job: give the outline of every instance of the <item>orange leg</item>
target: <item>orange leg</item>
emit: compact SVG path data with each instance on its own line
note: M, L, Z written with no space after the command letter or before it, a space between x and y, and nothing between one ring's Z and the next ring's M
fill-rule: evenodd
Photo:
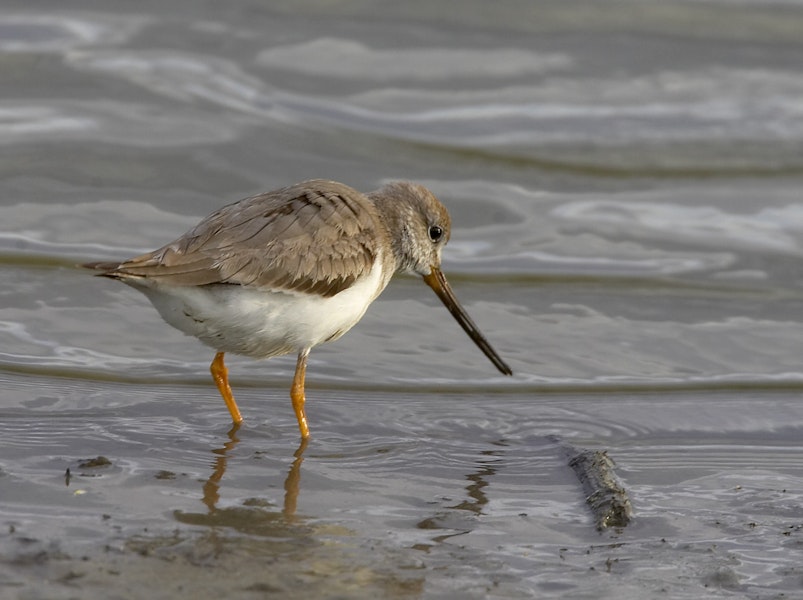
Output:
M224 363L224 352L218 352L210 366L210 371L221 395L226 404L234 423L238 424L242 422L243 418L233 396L228 380L228 371Z
M291 390L291 398L294 410L296 414L302 439L308 439L310 434L304 407L305 403L305 391L304 393L307 358L310 349L305 349L299 353L295 373Z

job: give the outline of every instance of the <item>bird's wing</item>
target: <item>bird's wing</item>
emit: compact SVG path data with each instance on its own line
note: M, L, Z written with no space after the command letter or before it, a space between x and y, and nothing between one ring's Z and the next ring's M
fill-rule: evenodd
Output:
M181 286L222 283L318 294L329 297L347 288L371 270L377 256L377 237L384 235L374 205L366 196L347 186L330 181L314 180L245 199L225 207L201 221L197 226L175 241L157 250L121 263L104 275L122 278L146 278Z

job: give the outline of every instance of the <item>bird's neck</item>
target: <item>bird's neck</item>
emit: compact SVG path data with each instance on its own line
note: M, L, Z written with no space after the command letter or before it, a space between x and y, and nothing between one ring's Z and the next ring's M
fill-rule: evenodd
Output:
M394 195L385 193L385 187L366 194L381 214L383 223L387 230L388 239L393 255L385 260L393 260L395 272L413 272L414 268L413 252L414 246L410 224L412 220L412 207L408 204L400 201Z

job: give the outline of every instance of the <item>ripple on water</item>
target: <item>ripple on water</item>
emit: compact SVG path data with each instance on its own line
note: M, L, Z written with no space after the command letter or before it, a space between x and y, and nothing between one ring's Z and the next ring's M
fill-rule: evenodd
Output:
M152 20L148 17L130 14L129 15L106 13L84 14L73 13L51 14L32 12L20 12L0 15L0 52L48 52L61 53L83 47L99 45L113 45L125 43Z
M44 420L11 411L0 427L11 453L4 461L5 478L24 483L15 502L5 505L5 516L23 522L23 505L28 514L69 502L87 539L109 535L96 513L111 514L111 523L128 533L140 526L211 528L268 536L302 531L306 514L342 526L357 538L380 530L396 548L423 547L428 568L456 569L456 553L480 575L497 559L516 586L554 585L560 573L594 564L604 569L606 559L630 561L636 570L649 568L660 555L674 563L713 538L743 558L757 574L772 567L753 558L769 532L783 538L783 523L793 525L799 498L792 488L801 471L794 460L801 425L795 394L713 394L549 395L532 399L501 395L481 398L468 394L333 392L309 405L314 437L300 462L293 458L298 434L286 400L259 405L242 430L229 436L218 398L198 399L197 391L183 386L136 386L80 380L66 383L63 403L76 405ZM623 535L621 547L589 551L591 525L577 481L566 464L566 448L581 446L607 449L633 498L637 516L632 534ZM81 478L79 469L69 488L64 486L64 468L99 453L110 458L112 467ZM89 410L79 403L83 394L123 395L132 403ZM644 544L631 536L670 540L652 549L653 559L636 559ZM280 529L286 506L296 506L301 528ZM554 560L553 577L515 575L537 563L547 572ZM31 386L17 386L23 403L36 403L40 393ZM40 518L40 527L61 527ZM685 539L685 549L672 544Z
M200 100L216 104L237 113L269 118L277 116L273 103L275 93L273 88L262 79L249 75L236 63L220 57L159 49L147 50L104 50L73 54L67 59L73 68L117 78L123 78L152 92L190 104Z
M717 196L727 191L715 190L708 193L709 198L704 199L695 194L694 205L684 205L688 195L681 190L674 189L670 191L655 191L646 195L642 191L630 201L627 194L617 194L616 198L605 198L567 202L552 210L557 219L576 224L580 228L591 228L614 239L649 237L652 243L659 239L688 248L693 245L700 247L736 248L775 252L799 256L803 251L799 240L803 221L803 208L789 196L780 193L773 198L774 206L764 206L752 212L740 213L723 210L720 206L727 204Z
M175 113L154 112L149 105L129 102L50 100L27 101L17 104L7 99L0 108L0 144L12 144L63 141L79 141L104 142L144 148L158 148L232 142L239 137L241 124L226 120L210 120L204 111L188 109Z
M546 72L563 70L571 65L571 59L566 55L558 53L541 53L512 48L490 48L480 49L436 47L377 49L352 39L325 37L295 44L279 45L261 51L255 60L262 66L314 76L355 79L375 83L389 80L438 81L466 78L475 79L479 77L505 78L514 75L539 74Z

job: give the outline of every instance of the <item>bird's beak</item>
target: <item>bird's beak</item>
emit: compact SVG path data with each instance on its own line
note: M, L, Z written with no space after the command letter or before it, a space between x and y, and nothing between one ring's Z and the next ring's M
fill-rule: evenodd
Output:
M468 335L497 368L501 372L506 375L512 375L512 370L501 358L482 334L460 304L454 294L444 275L438 267L432 267L429 274L423 276L424 281L430 286Z

